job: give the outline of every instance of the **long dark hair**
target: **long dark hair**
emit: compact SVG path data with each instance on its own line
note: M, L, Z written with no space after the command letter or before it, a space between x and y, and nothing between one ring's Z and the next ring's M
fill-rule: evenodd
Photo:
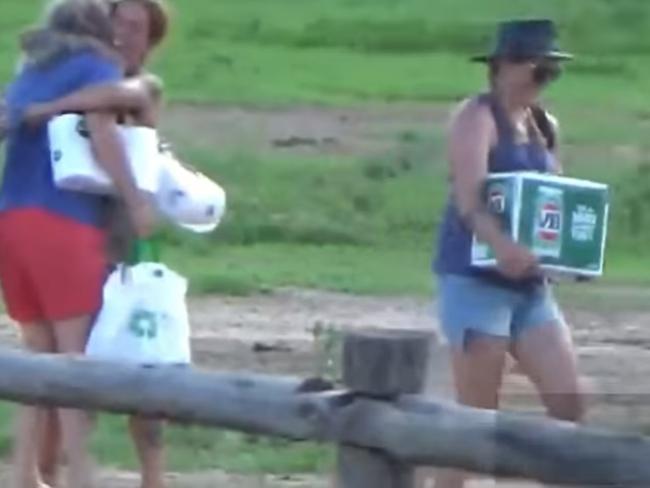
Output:
M556 149L556 137L555 130L548 117L548 115L541 105L535 104L530 107L526 122L531 132L530 134L534 142L547 148L552 151ZM489 90L493 98L495 95L497 78L500 72L502 59L497 58L493 58L487 61Z

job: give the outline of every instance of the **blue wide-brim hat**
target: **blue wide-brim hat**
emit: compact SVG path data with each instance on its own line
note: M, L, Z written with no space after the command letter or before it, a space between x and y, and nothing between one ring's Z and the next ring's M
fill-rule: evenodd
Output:
M538 19L536 20L521 20L509 21L499 24L496 45L491 53L472 57L472 61L481 62L487 62L494 59L525 60L546 58L560 61L573 59L573 55L559 49L557 45L557 30L553 21L546 19Z

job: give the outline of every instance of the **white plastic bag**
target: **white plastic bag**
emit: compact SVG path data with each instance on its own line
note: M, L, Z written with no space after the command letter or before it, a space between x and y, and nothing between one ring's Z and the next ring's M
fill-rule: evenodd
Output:
M172 222L188 230L198 233L205 233L210 232L218 226L225 212L226 206L226 195L223 189L216 183L200 172L187 168L180 163L169 153L163 153L160 157L160 179L156 199L160 212Z
M187 280L163 264L147 262L129 266L121 266L111 274L104 287L104 303L92 329L86 349L87 356L98 359L144 365L175 364L189 364L191 360L189 320L185 300L187 289Z
M53 178L56 186L62 189L89 193L108 194L116 193L114 186L108 175L95 161L83 117L77 114L65 114L52 119L48 124L48 130ZM156 130L146 127L120 126L119 131L136 185L140 190L150 193L156 193L158 186L160 169L158 136Z

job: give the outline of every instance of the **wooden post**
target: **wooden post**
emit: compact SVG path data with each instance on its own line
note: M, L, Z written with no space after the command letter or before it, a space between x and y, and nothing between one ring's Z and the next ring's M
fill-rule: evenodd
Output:
M366 330L349 333L345 336L343 350L343 382L357 398L368 398L390 402L403 394L418 394L424 386L431 340L434 335L421 331L393 330ZM400 463L379 451L344 445L340 445L338 453L338 470L339 488L412 488L414 484L414 470L411 466Z

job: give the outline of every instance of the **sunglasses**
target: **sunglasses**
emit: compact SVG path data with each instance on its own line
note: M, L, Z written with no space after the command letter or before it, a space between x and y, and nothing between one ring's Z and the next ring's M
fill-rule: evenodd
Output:
M540 85L544 85L556 80L562 75L562 68L560 64L547 59L518 57L512 57L508 59L511 63L520 64L527 64L532 66L532 74L534 82Z
M533 79L536 84L543 86L548 84L556 80L561 76L562 72L562 67L557 63L541 62L533 65L532 74Z

